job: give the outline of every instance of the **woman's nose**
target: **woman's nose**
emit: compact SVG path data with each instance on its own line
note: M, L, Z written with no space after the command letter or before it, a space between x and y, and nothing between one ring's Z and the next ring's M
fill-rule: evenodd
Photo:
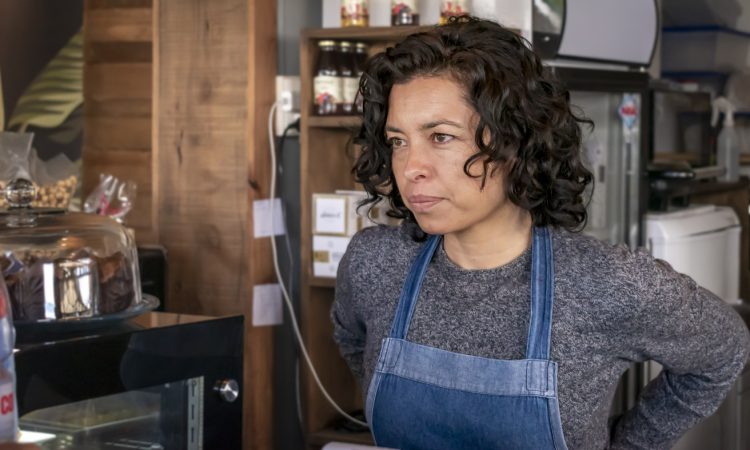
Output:
M428 152L420 145L412 145L408 153L404 168L404 174L407 179L411 181L416 181L427 177L430 172L430 162Z

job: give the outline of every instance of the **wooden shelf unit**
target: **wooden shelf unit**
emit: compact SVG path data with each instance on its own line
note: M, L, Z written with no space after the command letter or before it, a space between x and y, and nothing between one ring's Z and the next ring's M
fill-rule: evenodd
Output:
M311 201L313 193L329 193L339 189L362 189L354 182L351 170L356 152L351 139L361 123L361 118L354 116L313 116L313 72L318 53L317 42L321 40L348 40L368 43L370 55L379 51L406 35L430 27L362 28L310 29L303 31L300 38L301 116L300 141L301 241L301 327L306 346L322 382L332 397L347 412L363 408L361 389L342 358L332 338L333 329L329 315L334 296L335 280L312 276L312 208ZM369 433L354 433L336 432L332 427L341 417L328 403L305 366L302 375L301 393L307 448L317 448L332 440L356 443L371 443Z

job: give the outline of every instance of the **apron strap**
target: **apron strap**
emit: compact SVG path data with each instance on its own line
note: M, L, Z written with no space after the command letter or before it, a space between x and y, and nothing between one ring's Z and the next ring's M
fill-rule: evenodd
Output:
M434 253L443 236L435 235L429 237L427 241L423 244L417 257L413 263L402 288L400 297L390 334L390 338L405 339L421 287L424 276Z
M554 268L551 233L547 227L534 227L533 233L532 250L531 295L531 312L527 342L526 358L544 360L549 359L549 354L551 337L554 284Z

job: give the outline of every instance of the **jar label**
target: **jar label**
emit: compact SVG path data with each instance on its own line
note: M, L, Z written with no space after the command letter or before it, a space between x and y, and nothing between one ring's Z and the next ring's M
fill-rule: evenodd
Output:
M443 17L457 16L469 13L468 0L441 0L441 6L440 10Z
M4 377L0 383L0 442L13 441L16 437L16 432L17 426L16 421L17 416L15 412L14 384L12 377Z
M346 104L354 104L355 99L359 89L359 77L345 77L343 80L343 102Z
M341 78L333 76L318 76L314 78L314 96L315 106L322 107L321 112L331 114L335 113L336 104L341 101L343 97L342 92L342 85Z
M391 4L392 6L392 15L397 15L406 9L406 13L414 14L418 12L417 8L417 4L416 0L392 0Z
M368 16L368 0L342 0L341 5L341 15L342 19L348 19L354 21L361 19Z

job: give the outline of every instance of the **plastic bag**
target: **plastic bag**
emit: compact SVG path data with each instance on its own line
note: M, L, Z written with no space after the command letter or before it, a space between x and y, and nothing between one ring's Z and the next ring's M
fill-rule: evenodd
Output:
M24 178L32 181L37 189L36 196L32 203L32 207L50 207L67 209L73 198L78 185L78 167L64 155L61 154L47 161L41 161L32 145L33 133L0 132L0 209L8 206L5 197L2 193L9 182L17 178Z
M122 223L126 214L132 209L137 191L137 186L135 182L131 181L120 182L117 178L110 174L101 174L99 183L95 189L87 196L83 206L83 212L109 216Z

